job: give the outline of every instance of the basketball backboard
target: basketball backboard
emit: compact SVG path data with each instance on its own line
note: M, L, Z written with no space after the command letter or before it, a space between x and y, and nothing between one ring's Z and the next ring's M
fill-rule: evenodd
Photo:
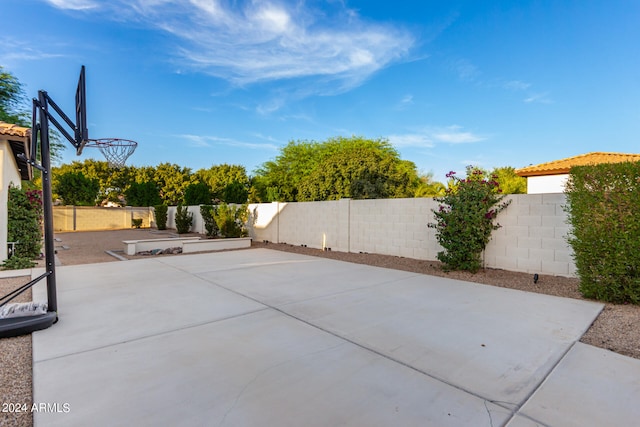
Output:
M88 139L86 104L86 94L85 71L84 64L81 69L76 92L76 115L75 138L75 145L77 149L77 155L80 155Z

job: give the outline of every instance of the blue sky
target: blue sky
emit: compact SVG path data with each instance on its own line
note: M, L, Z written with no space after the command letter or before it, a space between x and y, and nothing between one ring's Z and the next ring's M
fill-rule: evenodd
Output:
M242 164L250 171L278 154L278 148L293 140L323 140L340 135L390 139L404 159L413 161L421 172L431 172L442 182L449 170L463 172L466 165L521 167L594 151L640 153L640 2L634 0L584 1L390 1L358 0L293 1L189 0L2 0L3 24L0 28L0 64L13 73L24 85L29 98L43 88L66 112L73 113L75 88L81 64L86 66L89 137L135 139L140 144L128 163L140 166L171 162L197 170L221 163ZM80 158L68 147L63 162L91 157L102 160L100 152L87 149Z

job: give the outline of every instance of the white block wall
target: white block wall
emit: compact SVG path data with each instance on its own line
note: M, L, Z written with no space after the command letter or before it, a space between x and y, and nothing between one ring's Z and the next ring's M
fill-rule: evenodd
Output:
M426 260L436 260L437 253L442 250L435 236L435 230L427 227L428 223L434 221L432 210L438 208L438 203L428 198L404 199L349 200L318 202L252 204L249 208L257 214L257 220L250 234L256 241L267 241L319 248L326 247L336 251L377 253ZM484 255L486 267L522 272L548 274L573 277L576 273L571 250L566 241L566 236L569 229L563 207L565 200L564 194L509 195L512 201L510 206L498 215L498 222L503 226L494 232Z
M489 243L485 252L485 260L486 266L508 270L532 273L539 273L572 277L576 274L571 250L566 238L569 231L566 214L563 208L566 202L565 194L560 193L553 194L537 194L515 195L508 196L512 202L508 208L499 214L498 223L503 226L492 233L492 239Z

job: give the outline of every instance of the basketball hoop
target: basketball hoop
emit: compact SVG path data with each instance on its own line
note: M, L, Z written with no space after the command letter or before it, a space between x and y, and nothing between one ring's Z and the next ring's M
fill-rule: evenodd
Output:
M137 142L125 139L109 138L105 138L103 139L90 139L85 142L84 147L91 147L98 148L107 160L110 168L120 168L124 167L126 161L133 153L137 147Z

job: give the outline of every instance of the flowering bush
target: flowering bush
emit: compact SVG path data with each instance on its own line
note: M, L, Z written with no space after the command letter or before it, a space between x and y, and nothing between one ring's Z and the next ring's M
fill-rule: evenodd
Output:
M39 256L42 242L42 231L41 227L43 207L42 209L42 195L40 191L36 190L27 191L10 185L9 190L8 201L7 242L17 242L13 256L29 259L33 259Z
M494 177L489 180L485 179L481 170L468 168L468 176L464 179L457 178L452 170L446 176L451 180L444 196L434 199L440 203L438 210L433 210L436 222L427 224L431 228L435 228L438 242L445 250L438 253L437 258L444 263L444 270L465 270L477 273L481 266L481 254L489 241L492 231L499 228L500 224L493 224L499 212L503 210L509 205L510 201L502 202L504 198Z
M43 219L43 207L42 190L32 189L34 190L26 190L25 193L31 207L34 210L38 217L39 222L42 223Z

